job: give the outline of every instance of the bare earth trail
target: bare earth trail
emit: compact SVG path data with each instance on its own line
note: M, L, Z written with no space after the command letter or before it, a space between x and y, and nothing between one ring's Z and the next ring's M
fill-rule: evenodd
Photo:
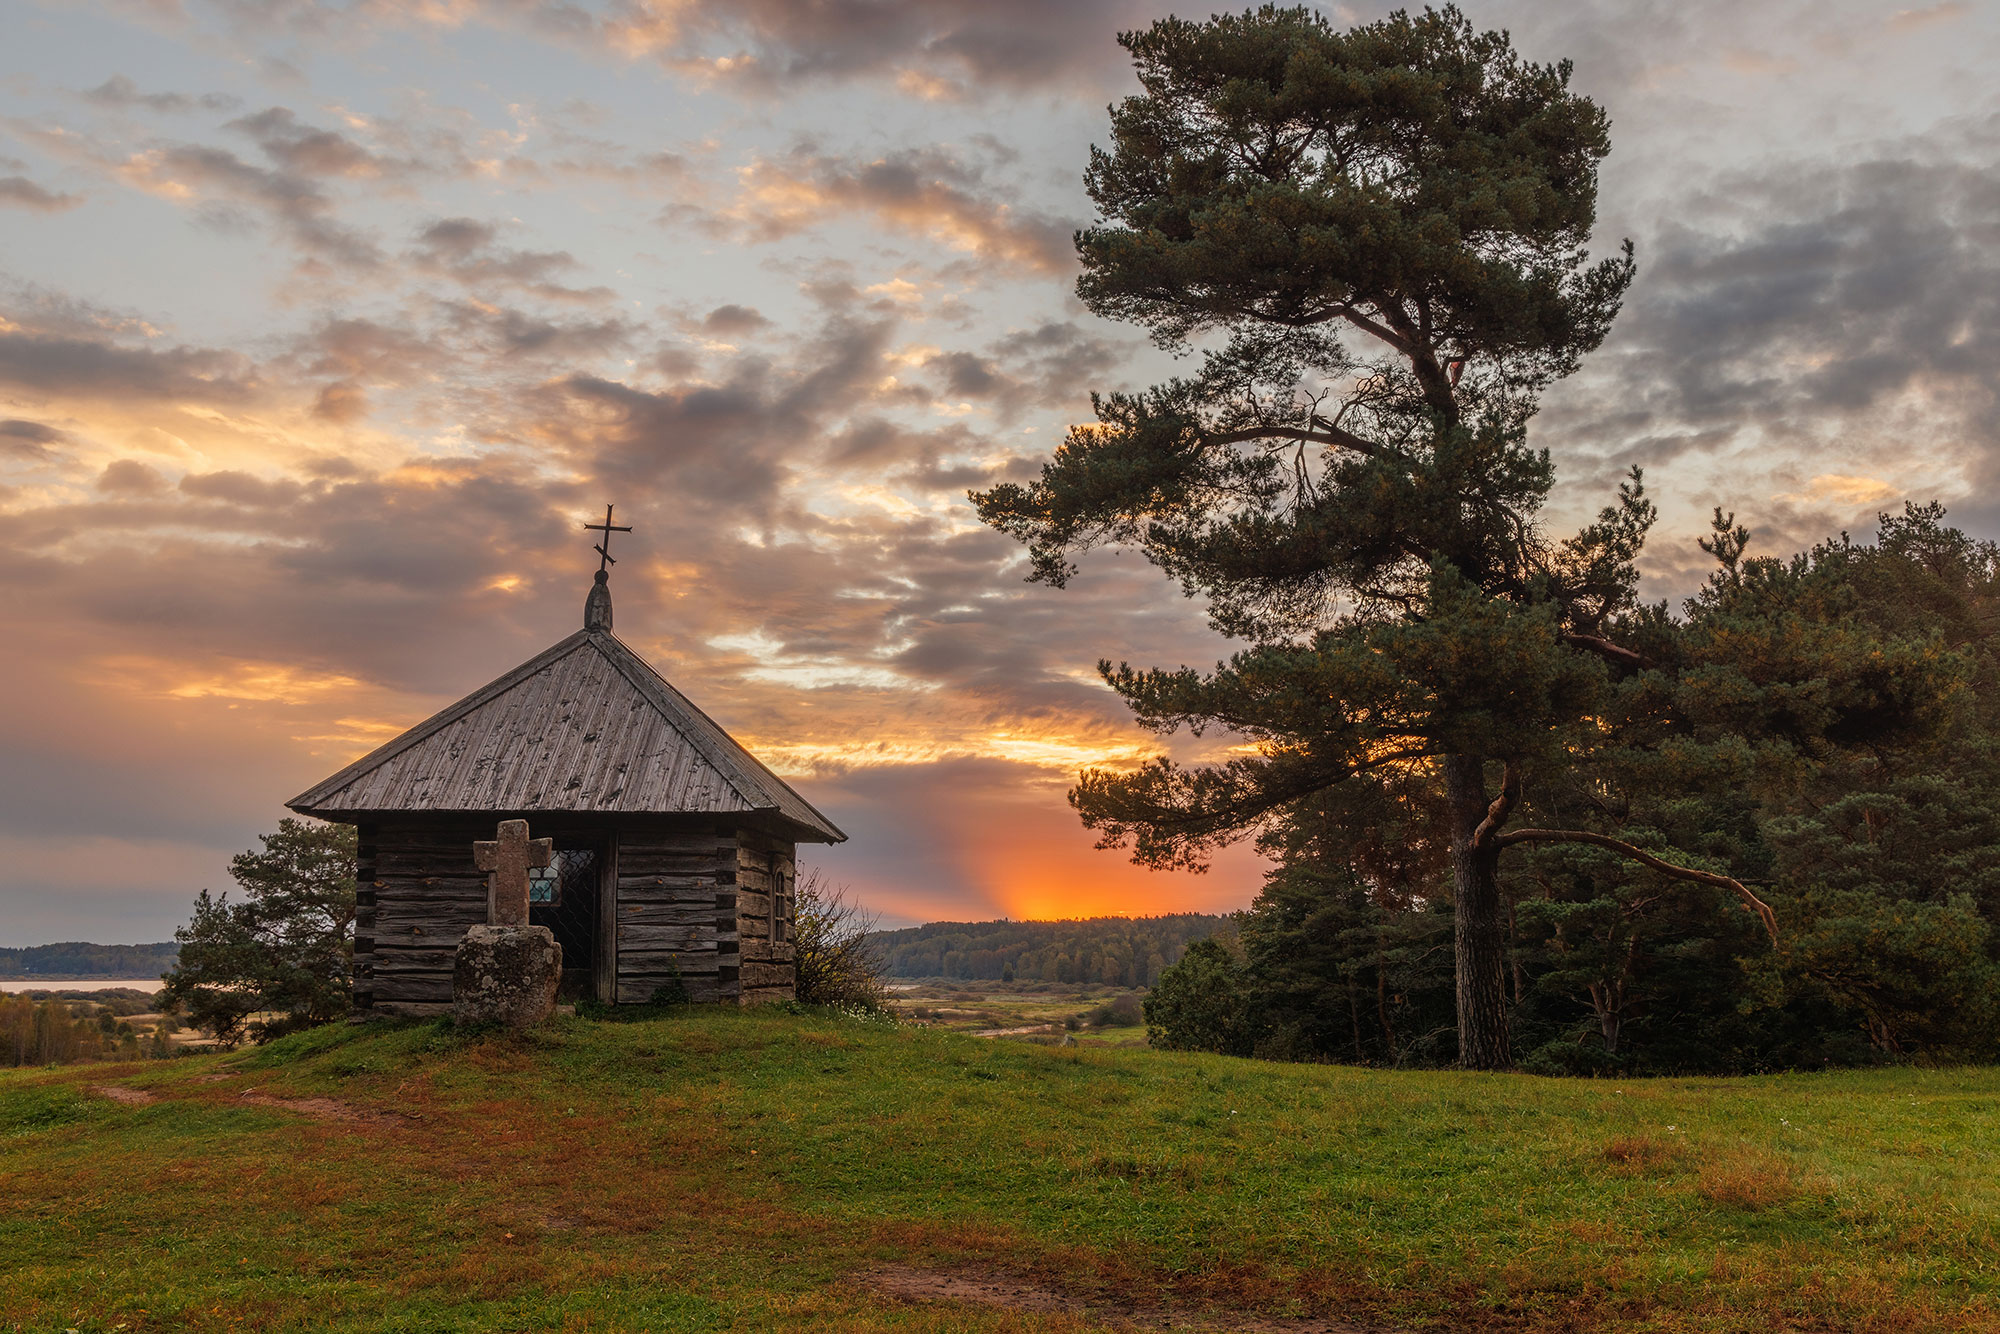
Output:
M1157 1305L1102 1300L1088 1301L996 1271L963 1270L948 1272L889 1265L861 1276L861 1285L891 1298L916 1302L955 1302L1016 1312L1061 1312L1091 1319L1108 1329L1138 1331L1231 1331L1240 1334L1386 1334L1385 1327L1266 1317L1240 1312L1172 1312Z

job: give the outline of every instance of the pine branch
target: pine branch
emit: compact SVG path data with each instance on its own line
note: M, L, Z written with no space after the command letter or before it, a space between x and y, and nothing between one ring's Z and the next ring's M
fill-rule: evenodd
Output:
M1638 670L1649 668L1656 665L1653 660L1635 650L1623 646L1601 636L1577 632L1564 632L1561 636L1564 642L1593 652L1611 662Z
M1778 942L1777 922L1773 910L1742 883L1732 877L1669 863L1631 843L1605 835L1587 831L1530 828L1499 835L1495 841L1497 846L1505 847L1524 842L1581 843L1609 849L1667 876L1727 889L1736 894L1747 909L1757 915L1775 946Z
M1521 780L1518 764L1508 760L1504 765L1501 792L1489 805L1486 816L1476 828L1471 841L1475 848L1487 848L1497 846L1495 841L1499 831L1519 801L1521 793Z
M1371 457L1379 452L1376 444L1315 416L1314 423L1323 428L1323 434L1302 428L1278 426L1262 426L1209 434L1206 438L1211 444L1225 445L1269 439L1286 439L1342 447Z

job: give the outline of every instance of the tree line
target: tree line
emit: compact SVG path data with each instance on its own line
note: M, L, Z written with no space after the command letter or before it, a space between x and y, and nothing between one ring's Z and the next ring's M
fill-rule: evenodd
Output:
M1108 917L1054 921L935 922L916 927L875 933L874 941L888 976L1100 984L1128 987L1150 987L1181 957L1190 943L1210 935L1227 924L1227 917L1185 912L1144 918Z
M1788 561L1743 558L1741 537L1718 537L1720 568L1675 621L1656 620L1651 650L1682 669L1678 704L1606 719L1661 728L1662 741L1604 746L1591 764L1537 800L1712 876L1692 883L1585 843L1528 849L1501 873L1506 1006L1527 1067L1544 1072L1727 1072L1912 1058L1989 1061L2000 1055L2000 550L1948 526L1939 506L1909 507L1866 545L1842 536ZM1197 947L1148 1000L1157 1044L1298 1059L1437 1064L1456 1055L1449 850L1415 788L1382 807L1385 793L1350 790L1296 806L1262 836L1279 865L1232 933ZM1733 884L1752 886L1778 926L1774 943L1759 916L1741 911ZM1355 801L1367 801L1385 838L1357 839Z
M168 1055L169 1049L166 1026L158 1026L143 1035L116 1012L116 1007L85 1001L68 1001L50 996L8 995L0 992L0 1063L12 1067L52 1065L99 1060L125 1060Z
M131 945L103 945L86 942L62 942L38 946L0 949L0 977L19 978L33 977L94 976L137 979L160 976L174 965L179 948L173 942Z

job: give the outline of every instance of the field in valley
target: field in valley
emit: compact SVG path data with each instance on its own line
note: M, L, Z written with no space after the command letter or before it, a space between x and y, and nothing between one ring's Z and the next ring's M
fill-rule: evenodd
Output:
M1067 1038L1079 1044L1143 1047L1148 1045L1139 1009L1144 992L1097 984L1053 984L931 978L890 982L889 1007L903 1018L920 1025L971 1035L1059 1043ZM1123 996L1122 1013L1110 1013Z
M1899 1070L1725 1080L1583 1081L1290 1066L1145 1050L1003 1042L807 1013L690 1010L633 1023L563 1017L527 1038L461 1033L442 1023L332 1027L238 1054L0 1074L0 1329L149 1330L1249 1330L1986 1330L2000 1328L2000 1072Z

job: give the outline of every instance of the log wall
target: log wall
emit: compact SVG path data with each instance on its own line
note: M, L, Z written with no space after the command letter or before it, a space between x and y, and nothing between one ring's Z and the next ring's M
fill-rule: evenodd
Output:
M796 861L794 844L754 830L739 830L736 869L737 886L736 927L740 943L739 1002L744 1005L795 998L795 959Z
M737 1001L736 879L737 839L734 829L711 828L692 832L620 832L616 912L616 1002L623 1004L648 1002L663 988L672 991L677 980L689 1000L698 1002Z
M536 837L588 832L608 844L607 876L616 886L599 934L599 995L621 1004L644 1003L677 982L691 1001L748 1004L793 997L794 844L723 823L625 826L574 831L529 813L530 833ZM455 950L467 928L488 920L486 878L473 864L472 841L493 836L491 819L477 825L449 823L363 823L359 825L354 990L357 1009L403 1014L436 1014L449 1010ZM776 936L771 927L774 885L778 887Z
M488 921L487 877L474 866L471 842L480 835L475 829L431 828L363 823L358 829L356 934L354 962L354 1000L357 1008L405 1014L435 1014L450 1009L454 953L467 928Z

